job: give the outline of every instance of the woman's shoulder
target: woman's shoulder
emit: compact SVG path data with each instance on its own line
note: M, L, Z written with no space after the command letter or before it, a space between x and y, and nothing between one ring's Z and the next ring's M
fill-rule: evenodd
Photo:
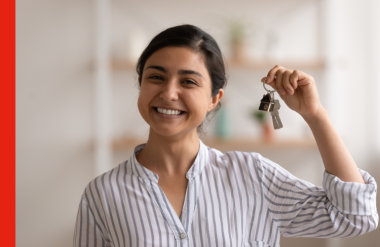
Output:
M279 171L284 171L284 168L275 162L265 157L259 153L255 152L235 151L229 151L224 153L218 150L211 147L208 147L210 155L211 163L215 163L228 166L243 165L253 168L258 168L259 172L272 171L270 172Z
M228 151L224 153L219 150L216 149L211 147L208 147L209 152L210 154L210 158L216 162L220 162L224 163L231 164L231 165L237 163L251 165L260 165L263 161L267 161L271 162L271 161L262 156L260 153L255 152L233 151Z

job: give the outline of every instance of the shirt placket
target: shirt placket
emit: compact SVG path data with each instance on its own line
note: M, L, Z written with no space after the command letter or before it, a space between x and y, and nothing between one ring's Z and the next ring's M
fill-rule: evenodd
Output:
M148 191L151 195L153 201L159 209L163 216L166 222L173 233L176 240L177 246L188 247L188 240L187 242L188 235L185 230L184 226L178 217L175 211L166 197L164 193L157 183L145 180L141 178L140 181L142 181ZM187 216L186 211L182 213L182 218ZM185 202L188 200L188 195L186 195Z
M180 219L162 190L158 184L158 175L140 165L136 160L135 156L139 150L143 149L143 145L139 146L135 149L135 155L132 157L135 170L139 177L140 182L144 184L144 186L150 194L154 204L158 207L166 222L173 233L176 241L176 246L188 247L190 242L189 235L191 229L193 218L196 208L200 186L200 180L199 171L201 171L203 165L207 159L207 156L205 156L207 149L200 140L200 149L197 157L193 165L186 175L188 182L188 187L186 193L184 205L182 214Z

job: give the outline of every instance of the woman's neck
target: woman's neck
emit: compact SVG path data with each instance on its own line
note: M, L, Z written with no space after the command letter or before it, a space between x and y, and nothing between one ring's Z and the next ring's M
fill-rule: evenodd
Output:
M189 170L195 159L199 150L199 139L196 130L179 137L168 137L160 135L151 129L149 133L149 137L147 143L144 148L136 157L139 163L150 170L159 175L159 177L181 176L185 176L188 170Z

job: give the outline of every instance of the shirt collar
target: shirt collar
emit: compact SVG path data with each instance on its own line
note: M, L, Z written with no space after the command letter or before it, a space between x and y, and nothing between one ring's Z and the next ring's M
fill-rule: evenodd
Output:
M155 173L141 165L136 159L136 155L145 147L146 143L145 144L141 144L135 147L134 151L129 160L133 174L145 180L152 182L158 183L159 176ZM186 179L190 180L201 173L203 169L210 161L208 148L199 138L200 146L198 153L194 162L186 174Z

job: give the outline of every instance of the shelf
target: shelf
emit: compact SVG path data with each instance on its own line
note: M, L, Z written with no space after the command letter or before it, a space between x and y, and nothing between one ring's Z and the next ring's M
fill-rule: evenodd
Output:
M238 70L268 70L272 68L276 65L280 65L286 68L302 70L306 69L321 70L325 68L325 63L323 59L316 59L294 60L273 60L267 59L265 60L258 60L236 61L230 60L226 63L229 69Z
M321 70L325 68L325 63L323 59L296 60L266 60L253 60L241 61L227 60L227 70L268 70L278 64L286 68L303 70L306 69ZM135 67L137 62L134 63L127 60L115 59L111 59L111 65L112 71L135 71Z
M129 60L112 59L111 62L111 67L113 71L135 71L135 66L136 68L137 61L135 62L127 61Z
M227 140L221 139L214 139L204 140L204 143L208 146L223 151L232 151L236 150L241 151L253 151L257 149L316 149L317 147L316 143L314 139L286 139L282 140L264 141L259 139L238 138L234 139Z
M310 138L308 139L292 139L276 140L268 142L257 139L248 139L238 138L228 139L209 138L202 140L207 146L217 149L223 152L230 151L253 151L259 149L317 149L317 146L315 140ZM135 138L122 138L113 141L113 150L129 150L133 149L138 145L146 142L146 140Z

